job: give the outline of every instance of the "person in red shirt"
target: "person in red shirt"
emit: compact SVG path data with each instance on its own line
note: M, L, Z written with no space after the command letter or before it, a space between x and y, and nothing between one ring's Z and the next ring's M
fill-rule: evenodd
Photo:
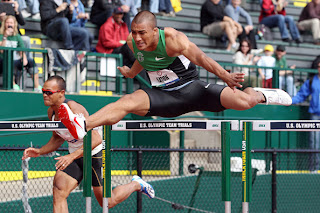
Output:
M290 16L286 15L285 6L289 3L285 0L279 0L275 1L275 5L272 0L262 0L261 5L261 10L259 18L259 23L264 25L270 28L277 27L279 27L280 32L282 40L286 42L290 42L289 36L289 32L287 28L287 24L288 24L290 32L292 38L297 44L301 43L299 30L298 29L296 25L292 16Z
M124 59L123 64L127 66L131 67L135 60L134 56L126 43L127 38L129 34L128 28L126 23L122 19L124 15L124 12L120 6L114 9L112 16L108 18L106 22L100 27L98 41L96 48L97 52L101 53L105 53L122 54Z

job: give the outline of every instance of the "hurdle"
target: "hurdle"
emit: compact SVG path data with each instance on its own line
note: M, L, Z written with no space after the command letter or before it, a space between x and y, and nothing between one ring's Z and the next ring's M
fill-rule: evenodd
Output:
M225 203L225 213L231 213L231 192L230 181L231 177L230 170L230 131L239 131L239 120L206 120L202 121L196 120L174 120L156 121L152 120L148 121L144 120L142 121L121 121L111 126L104 126L104 137L106 140L106 145L103 141L103 166L104 170L103 175L103 213L108 213L108 197L111 197L111 192L112 188L111 183L111 131L170 131L174 130L185 131L196 130L221 131L221 143L222 179L222 199ZM59 121L0 121L0 131L48 131L67 130L63 124ZM91 132L90 130L84 140L84 183L83 195L86 199L86 212L91 212L91 161Z
M230 166L230 131L239 131L239 120L201 120L203 121L195 120L137 120L135 121L121 121L111 126L111 131L170 131L174 130L185 131L194 131L198 130L217 131L221 131L221 146L222 178L222 199L225 203L225 213L231 213L231 197L230 193L231 189L230 184L231 179Z
M242 213L249 213L249 203L251 200L252 191L251 160L251 155L252 133L254 131L298 131L303 132L320 131L320 120L240 120L240 131L243 131L242 150ZM276 212L276 208L275 197L273 199L272 208L272 212ZM275 193L276 197L276 192L272 192Z

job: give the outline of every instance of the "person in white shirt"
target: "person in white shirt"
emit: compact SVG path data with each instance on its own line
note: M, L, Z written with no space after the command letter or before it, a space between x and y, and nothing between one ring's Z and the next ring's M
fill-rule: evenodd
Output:
M55 151L66 141L68 142L69 150L69 154L67 155L55 158L57 161L55 165L57 171L54 177L53 184L53 213L61 213L68 212L67 196L79 185L83 177L83 139L75 139L68 130L60 130L58 131L54 131L48 143L40 148L28 148L24 151L22 159L23 160L29 157L37 157ZM73 112L88 118L89 115L86 109L80 104L72 100L65 98L66 82L61 76L51 76L45 83L42 88L44 104L49 107L48 110L48 116L50 120L59 121L58 109L61 104L66 104ZM102 137L98 130L102 127L93 128L92 135L92 181L93 191L98 202L102 206L103 191L102 190ZM108 198L108 207L111 208L124 201L135 191L140 191L147 195L149 198L153 198L155 194L152 186L144 181L138 176L133 176L132 180L130 183L116 187L111 194L111 198Z
M265 55L261 57L257 64L258 66L267 67L275 67L275 58L273 57L272 56L274 52L274 49L272 45L268 44L269 45L265 45L264 50ZM258 70L261 78L262 80L262 86L265 88L272 88L272 84L273 70L272 68L259 68Z

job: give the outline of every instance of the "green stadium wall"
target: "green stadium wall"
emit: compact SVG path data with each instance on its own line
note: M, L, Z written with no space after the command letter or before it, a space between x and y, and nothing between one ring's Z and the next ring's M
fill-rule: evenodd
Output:
M7 92L0 92L0 98L3 102L0 107L0 120L47 120L47 107L43 103L42 94L36 93ZM307 119L310 117L306 106L291 106L287 107L281 106L272 106L258 105L249 110L243 111L227 110L220 114L229 119L255 119L278 120L290 120ZM112 132L112 146L146 146L169 147L169 134L166 132L135 132L130 137L128 132ZM303 133L273 132L271 136L271 143L266 141L266 137L265 132L255 132L253 138L254 142L252 146L254 148L274 147L283 148L297 148L306 147L305 141L308 133ZM47 143L52 133L48 132L24 132L20 135L7 136L18 132L0 132L0 138L1 144L6 145L25 146L32 142L34 146L41 146ZM91 96L83 95L66 95L67 98L72 99L82 104L88 111L91 114L95 112L107 104L116 101L120 97ZM242 132L233 132L231 139L231 148L240 148L242 135ZM141 117L129 115L124 119L141 119ZM207 112L206 115L214 115L214 113ZM129 137L134 139L130 142Z

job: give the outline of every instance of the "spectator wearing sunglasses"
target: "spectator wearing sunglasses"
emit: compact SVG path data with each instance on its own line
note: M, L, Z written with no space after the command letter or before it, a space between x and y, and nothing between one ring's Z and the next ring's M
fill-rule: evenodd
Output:
M24 151L22 160L26 159L29 157L37 157L55 151L67 140L68 144L69 154L54 159L57 160L55 166L57 171L54 177L53 184L53 212L68 212L67 196L78 186L83 178L83 139L75 139L68 130L60 130L58 131L54 131L48 143L40 148L29 148ZM42 91L43 91L43 95L44 105L49 107L48 110L48 118L53 121L59 121L58 109L61 104L67 105L73 112L88 118L89 114L85 108L80 104L65 97L66 84L64 79L59 76L51 76L44 84ZM93 191L98 202L102 207L102 199L103 195L102 186L102 129L101 126L93 129L92 134L92 185ZM151 185L147 183L137 176L134 176L131 182L127 184L118 186L112 191L111 198L108 198L108 207L111 208L125 200L135 191L141 191L144 193L148 192L148 196L153 199L154 195L154 191Z

